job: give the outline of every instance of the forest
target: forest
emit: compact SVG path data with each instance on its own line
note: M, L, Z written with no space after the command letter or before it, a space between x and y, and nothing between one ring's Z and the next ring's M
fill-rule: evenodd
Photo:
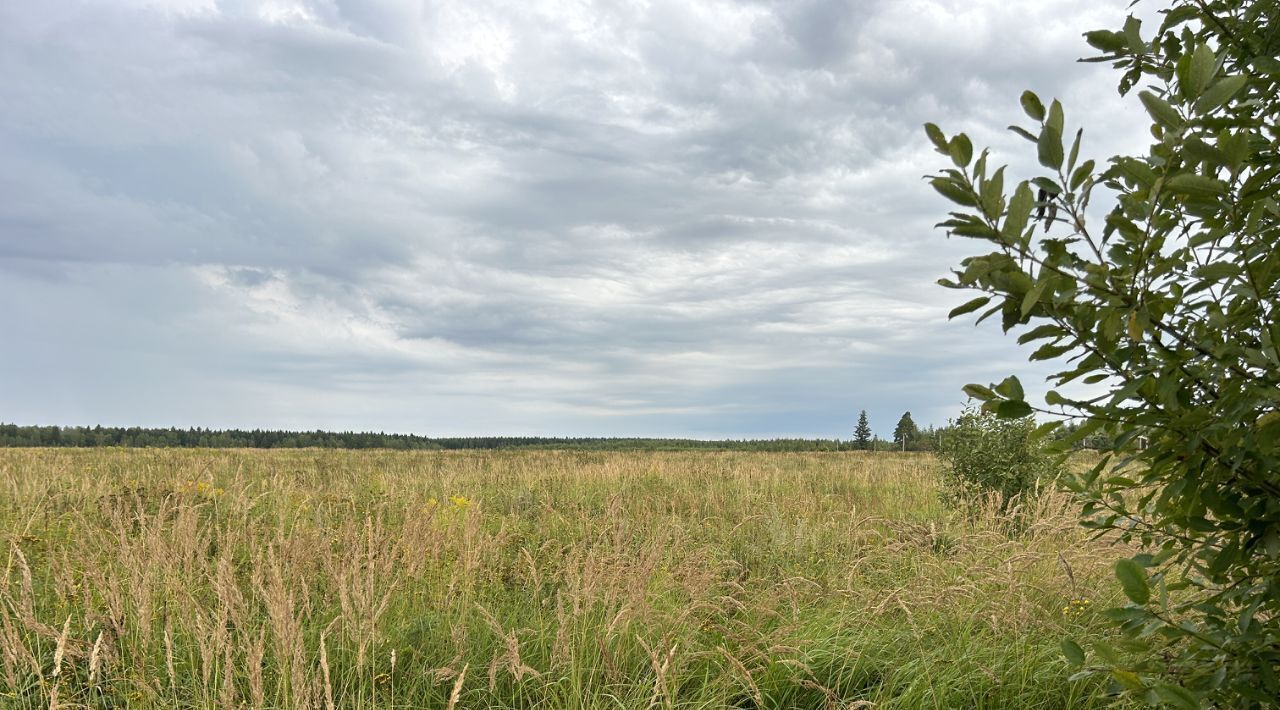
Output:
M696 450L802 452L836 451L852 449L930 451L945 429L929 427L910 433L904 450L902 442L873 439L868 446L860 447L855 440L792 438L751 439L703 439L681 438L489 436L461 437L433 437L411 434L360 432L292 431L188 428L20 426L16 424L0 424L0 447L140 447L284 449L293 448L425 450L566 449L621 451L665 451Z

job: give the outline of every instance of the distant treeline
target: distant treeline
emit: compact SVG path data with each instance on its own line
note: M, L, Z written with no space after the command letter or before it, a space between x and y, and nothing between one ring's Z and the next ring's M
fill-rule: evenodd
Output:
M174 428L21 426L13 424L0 424L0 447L107 447L240 448L305 448L435 450L508 449L653 450L830 451L853 449L851 442L832 439L799 439L711 440L656 438L529 437L513 436L473 437L431 437L409 434L354 432L242 430L180 429ZM882 448L888 449L890 444L882 441Z

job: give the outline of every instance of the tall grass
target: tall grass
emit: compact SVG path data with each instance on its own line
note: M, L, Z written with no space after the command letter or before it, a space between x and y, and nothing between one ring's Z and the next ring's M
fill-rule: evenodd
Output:
M958 518L940 507L935 459L921 455L723 453L414 453L317 451L35 450L0 450L0 706L178 707L737 708L1072 708L1106 704L1098 686L1070 682L1058 641L1104 633L1092 610L1115 602L1107 566L1117 551L1085 538L1065 497L1050 492L1023 503L1016 535L1000 513Z

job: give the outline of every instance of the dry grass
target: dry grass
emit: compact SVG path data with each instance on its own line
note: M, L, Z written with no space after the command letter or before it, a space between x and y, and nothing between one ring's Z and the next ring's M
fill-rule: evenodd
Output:
M1027 502L1018 534L994 512L964 520L939 507L935 459L922 455L718 453L370 453L317 451L9 450L0 454L0 705L19 707L638 707L1079 707L1104 703L1095 687L1067 682L1068 669L1055 650L1061 637L1098 634L1092 610L1113 601L1108 569L1118 551L1085 540L1066 498L1051 492Z

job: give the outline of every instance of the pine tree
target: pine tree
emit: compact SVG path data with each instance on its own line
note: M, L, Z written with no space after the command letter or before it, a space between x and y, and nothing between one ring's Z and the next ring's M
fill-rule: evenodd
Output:
M872 432L868 422L868 418L865 410L861 410L854 433L854 440L858 449L867 450L871 448Z
M893 441L899 450L905 450L912 447L919 434L918 430L908 410L900 419L895 428Z

